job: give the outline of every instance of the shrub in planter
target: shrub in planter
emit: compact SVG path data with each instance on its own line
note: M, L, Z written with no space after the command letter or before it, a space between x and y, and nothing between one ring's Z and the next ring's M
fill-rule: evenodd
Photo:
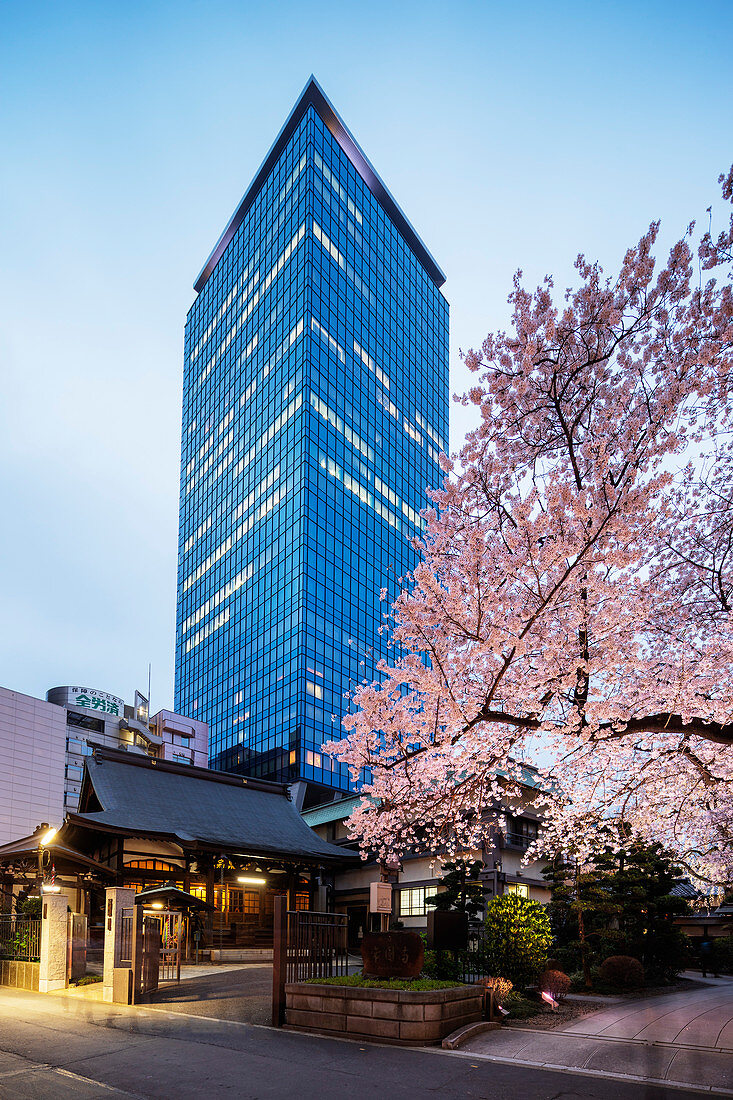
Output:
M616 955L605 959L598 969L598 974L600 981L617 989L636 989L643 985L644 979L644 970L640 961L632 956Z
M423 965L421 973L422 977L462 982L462 971L453 953L446 951L438 951L427 949L424 954Z
M507 894L495 898L487 907L484 943L491 971L496 975L509 979L515 987L522 988L531 983L545 967L552 936L549 918L543 906L536 902L513 894Z
M549 969L542 972L537 983L539 990L551 993L555 1000L562 1001L570 990L571 984L571 980L569 976L559 969Z
M513 989L512 982L507 979L498 977L485 977L480 984L493 991L497 1002L503 1004L504 1000Z

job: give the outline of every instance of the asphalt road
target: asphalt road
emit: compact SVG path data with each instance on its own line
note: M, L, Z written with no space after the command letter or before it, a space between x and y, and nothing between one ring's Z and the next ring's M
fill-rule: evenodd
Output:
M378 1100L412 1100L419 1094L444 1098L490 1098L494 1100L688 1100L705 1094L597 1077L490 1062L467 1055L365 1044L321 1038L150 1008L129 1009L73 997L51 997L3 988L0 992L0 1097L6 1100L55 1100L127 1097L162 1100L188 1100L232 1096L242 1100L294 1097L304 1100Z

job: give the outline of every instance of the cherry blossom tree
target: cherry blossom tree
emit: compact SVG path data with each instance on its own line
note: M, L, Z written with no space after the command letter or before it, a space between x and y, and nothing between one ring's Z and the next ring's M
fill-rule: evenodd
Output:
M393 609L393 660L380 665L380 681L357 689L344 740L329 747L363 783L366 798L350 822L364 845L387 861L414 846L453 854L477 847L498 824L498 801L520 797L521 761L534 760L542 774L544 826L537 851L573 850L581 859L590 853L599 834L607 845L609 823L622 825L617 835L662 843L700 875L733 878L733 455L731 367L733 363L732 218L721 234L696 236L693 222L661 266L654 259L658 222L626 254L615 278L579 255L575 288L558 295L551 277L531 293L517 273L511 294L512 331L494 333L464 358L478 380L462 401L479 407L480 421L455 459L441 458L446 482L428 511L420 562ZM733 199L733 169L722 182L724 199Z

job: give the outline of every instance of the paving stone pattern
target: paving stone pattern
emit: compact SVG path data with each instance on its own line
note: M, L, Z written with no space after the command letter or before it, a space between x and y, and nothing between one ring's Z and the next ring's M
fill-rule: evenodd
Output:
M709 980L705 988L617 1003L551 1031L532 1030L530 1026L485 1034L469 1042L462 1050L493 1059L514 1060L522 1064L582 1069L652 1081L674 1082L704 1089L719 1095L733 1094L733 980Z

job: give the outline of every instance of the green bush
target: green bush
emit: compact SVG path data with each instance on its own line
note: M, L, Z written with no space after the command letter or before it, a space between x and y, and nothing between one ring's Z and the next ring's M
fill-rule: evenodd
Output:
M598 977L602 983L619 990L636 989L641 987L644 982L644 968L639 960L631 956L617 955L605 959L598 969Z
M422 976L447 981L462 982L462 971L453 952L429 950L426 948L423 961Z
M570 991L575 993L586 992L585 978L582 970L576 970L569 974L570 986Z
M560 947L556 946L553 950L552 956L552 960L548 960L548 966L551 966L568 974L582 970L582 954L580 942L576 940Z
M727 974L733 974L733 936L713 938L711 944L711 950L706 961L706 968L715 972Z
M429 991L456 987L457 982L433 980L420 977L416 979L390 979L368 978L359 973L353 975L323 978L317 978L309 979L306 984L323 984L348 987L421 991Z
M19 898L16 902L16 911L17 915L29 918L33 920L40 920L42 916L42 901L40 897L32 896L31 897Z
M557 969L547 969L540 974L537 985L540 990L549 992L558 1001L564 1000L571 987L571 981L568 975Z
M79 987L102 982L103 980L102 976L94 974L89 974L75 981L76 986Z
M534 901L511 894L506 894L492 900L488 905L485 921L485 946L490 972L498 976L508 978L516 988L523 988L532 983L545 966L552 937L550 922L544 907Z
M508 994L512 991L512 983L507 978L487 977L478 983L493 991L496 1001L501 1004Z
M516 1019L524 1019L533 1017L542 1013L542 1007L540 1003L531 1001L516 991L512 991L502 1000L502 1007L510 1013L510 1017Z

